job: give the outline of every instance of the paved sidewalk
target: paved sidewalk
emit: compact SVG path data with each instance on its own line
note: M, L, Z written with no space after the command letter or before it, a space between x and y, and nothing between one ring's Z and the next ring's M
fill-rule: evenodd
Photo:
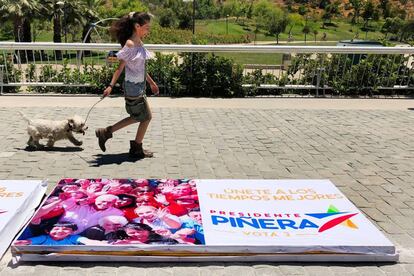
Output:
M281 179L328 178L395 243L400 254L400 262L396 264L330 264L228 263L206 264L78 263L25 263L13 267L9 251L0 262L0 275L114 275L209 275L342 275L346 274L365 275L414 275L414 100L355 100L303 99L247 99L231 100L151 98L153 119L144 144L155 151L155 158L132 162L126 155L130 141L135 135L136 127L132 126L115 133L105 154L99 151L93 129L115 122L125 116L122 99L106 99L92 111L88 123L90 130L82 138L84 142L82 149L75 148L65 141L57 142L55 150L31 152L25 150L27 138L26 127L17 110L23 111L26 115L37 118L64 118L74 113L86 116L87 111L99 98L83 97L0 97L0 179L50 179L50 189L62 177L163 178L248 178Z

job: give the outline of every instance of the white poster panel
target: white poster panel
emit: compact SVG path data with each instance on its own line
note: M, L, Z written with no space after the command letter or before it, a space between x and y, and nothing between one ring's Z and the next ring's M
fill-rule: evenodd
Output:
M236 245L270 247L280 246L288 252L293 252L285 247L299 248L303 251L323 251L347 253L368 253L378 251L391 254L395 253L394 245L328 180L242 180L224 179L222 180L197 180L197 187L202 215L206 244L210 246L219 245L238 246Z
M34 212L36 207L39 205L42 198L43 197L47 187L47 183L39 180L0 180L0 259L9 246L12 240L17 233L29 219Z

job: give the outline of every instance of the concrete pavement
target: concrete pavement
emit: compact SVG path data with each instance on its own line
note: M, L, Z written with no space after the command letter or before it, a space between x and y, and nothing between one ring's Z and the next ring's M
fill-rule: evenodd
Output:
M66 141L57 142L55 150L30 152L25 150L27 138L26 124L19 116L17 109L34 118L64 118L74 113L86 116L87 111L99 98L85 97L0 97L0 179L50 179L50 190L58 179L65 177L160 178L286 178L296 179L311 178L329 178L394 243L400 253L400 262L396 264L335 264L327 263L309 264L249 263L185 264L98 263L25 263L14 267L10 262L10 252L0 262L0 275L181 275L341 275L345 274L364 275L414 275L414 100L282 99L265 98L255 99L185 99L151 98L153 119L144 144L155 151L155 158L134 162L127 158L128 140L133 139L137 127L132 126L115 133L106 153L100 152L93 131L94 127L101 127L117 121L126 115L121 98L105 99L92 111L88 123L90 130L83 138L84 144L81 149L74 148Z
M410 108L414 108L414 100L402 98L398 99L340 99L293 98L279 98L271 97L249 98L223 99L219 98L215 99L205 98L178 98L156 97L150 97L151 107L156 108L193 108L236 109L242 108L255 109L306 109L319 110L323 109L334 110L406 110ZM89 108L99 100L99 96L81 96L77 97L60 95L56 96L41 96L0 96L0 107L10 108L19 107L70 107ZM116 107L122 107L124 103L123 97L112 97L106 98L96 106L97 108Z

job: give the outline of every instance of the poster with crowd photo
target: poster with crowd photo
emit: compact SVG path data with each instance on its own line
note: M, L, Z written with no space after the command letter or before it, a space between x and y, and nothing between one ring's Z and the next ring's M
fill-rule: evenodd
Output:
M44 246L67 245L166 245L187 244L192 245L205 244L195 180L178 179L63 179L58 184L15 243L15 245L40 245Z
M188 179L65 179L60 182L13 245L13 253L23 260L90 261L104 260L129 261L211 261L215 260L244 261L274 260L285 261L396 261L398 257L393 244L328 180L280 180Z

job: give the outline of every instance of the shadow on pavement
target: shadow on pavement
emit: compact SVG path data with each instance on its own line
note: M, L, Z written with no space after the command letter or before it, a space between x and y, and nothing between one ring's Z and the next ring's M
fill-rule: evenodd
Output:
M118 154L102 154L94 155L95 160L89 161L88 162L91 166L92 167L98 167L102 165L118 164L122 164L124 162L135 162L139 160L135 158L131 158L128 153L120 153Z
M341 262L311 262L307 263L293 262L243 262L239 261L229 262L188 262L184 263L170 262L165 262L161 261L148 263L149 262L103 262L101 261L93 262L30 262L20 261L14 264L11 260L7 265L14 270L20 266L28 266L41 265L59 267L63 267L69 264L75 267L84 268L92 268L97 266L102 267L128 267L151 268L158 268L171 269L173 266L185 268L200 267L206 267L211 266L224 268L234 266L240 266L251 267L257 265L266 265L277 268L281 265L287 265L300 268L305 267L322 266L353 267L377 267L388 266L394 264L393 262L382 262L378 263L372 262L367 263L365 262L349 262L345 263Z
M15 149L31 152L39 151L50 152L79 152L84 150L83 148L77 147L54 147L50 148L46 147L39 149L34 148L34 147L27 146L24 148L17 148Z

